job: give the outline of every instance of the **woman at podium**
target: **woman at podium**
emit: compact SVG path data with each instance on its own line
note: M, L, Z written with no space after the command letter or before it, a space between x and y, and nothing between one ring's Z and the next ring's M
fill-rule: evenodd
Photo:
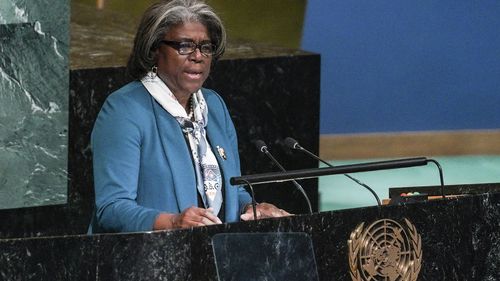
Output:
M209 6L202 2L194 0L176 0L157 3L146 10L137 31L132 52L127 65L127 70L134 80L110 95L105 102L94 125L91 142L92 146L95 195L95 212L89 229L89 233L147 231L202 226L253 219L252 208L248 208L251 198L244 188L230 185L229 178L240 175L240 167L236 132L225 103L215 91L201 87L210 73L212 63L223 55L226 44L226 33L221 21ZM289 214L271 204L263 203L257 206L257 218L284 216Z

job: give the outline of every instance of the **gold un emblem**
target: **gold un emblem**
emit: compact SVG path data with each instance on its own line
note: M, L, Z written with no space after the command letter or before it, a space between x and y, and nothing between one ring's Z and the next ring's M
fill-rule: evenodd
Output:
M422 250L421 243L421 237L417 232L415 227L409 220L405 219L404 227L396 221L388 219L383 219L375 222L365 229L363 222L352 232L348 241L349 253L349 261L350 273L352 280L357 281L381 280L386 281L416 281L421 267Z

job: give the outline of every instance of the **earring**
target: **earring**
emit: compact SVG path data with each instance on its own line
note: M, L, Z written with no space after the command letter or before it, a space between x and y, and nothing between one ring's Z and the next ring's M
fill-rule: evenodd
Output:
M151 68L150 72L148 72L148 77L149 79L153 79L156 78L157 74L157 66L155 65L154 64Z

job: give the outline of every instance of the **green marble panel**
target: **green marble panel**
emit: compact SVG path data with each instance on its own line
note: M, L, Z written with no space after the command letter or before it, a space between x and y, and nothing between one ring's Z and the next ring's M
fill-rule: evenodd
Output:
M59 204L66 203L68 182L67 167L69 72L69 0L1 0L0 5L0 209Z

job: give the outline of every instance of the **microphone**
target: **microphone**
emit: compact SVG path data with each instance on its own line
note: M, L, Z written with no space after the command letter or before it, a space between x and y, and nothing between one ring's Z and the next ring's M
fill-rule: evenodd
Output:
M295 150L299 150L305 153L311 157L315 159L320 161L330 167L334 167L334 166L320 158L316 155L301 146L300 145L296 140L290 137L287 137L284 141L287 147ZM347 174L343 174L347 177L358 184L362 186L371 192L377 201L377 204L380 208L381 204L381 203L379 198L372 188L355 178Z
M267 146L264 141L260 140L254 141L256 146L259 151L267 155L278 168L284 172L286 172L286 171L282 165L278 162L268 150ZM292 179L292 182L299 191L301 192L305 199L307 203L310 215L311 213L312 215L312 209L310 201L302 186L296 181Z

